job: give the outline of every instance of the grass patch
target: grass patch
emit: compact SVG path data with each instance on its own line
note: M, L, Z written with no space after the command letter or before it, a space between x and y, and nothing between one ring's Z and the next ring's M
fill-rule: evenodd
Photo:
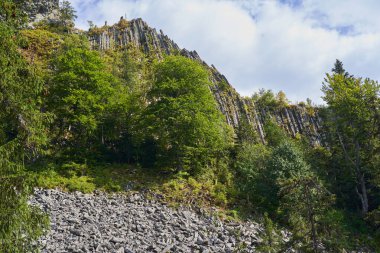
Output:
M86 176L79 176L66 177L61 175L54 170L49 170L40 173L36 175L37 179L37 184L39 187L52 189L53 188L59 188L64 190L73 191L80 191L84 193L89 193L93 192L96 188L96 186L93 181L93 178Z
M169 180L157 189L162 193L169 202L174 203L181 204L189 206L217 206L224 207L228 204L227 197L227 192L226 187L220 184L213 182L213 180L196 179L193 177L189 177L186 175L182 175L180 174L175 176Z
M108 192L116 192L130 190L138 191L143 190L148 190L164 197L163 200L172 206L177 206L182 205L189 206L208 207L215 206L222 210L227 210L231 197L230 190L226 184L223 184L211 176L196 178L190 176L186 173L170 174L163 174L155 170L145 169L135 165L117 164L110 164L94 166L74 163L70 162L62 165L57 165L52 163L40 165L38 168L34 167L33 172L37 179L38 186L44 188L57 188L67 191L80 191L84 193L90 193L96 190L100 190ZM235 211L227 212L222 211L221 217L234 219L238 216Z
M121 164L113 164L94 166L74 163L70 162L62 165L46 164L33 168L32 172L33 172L37 179L37 186L45 188L57 188L68 191L80 191L86 193L90 193L96 190L101 190L109 192L115 192L127 190L157 189L159 185L163 185L166 180L156 173L151 170L142 169L137 166Z

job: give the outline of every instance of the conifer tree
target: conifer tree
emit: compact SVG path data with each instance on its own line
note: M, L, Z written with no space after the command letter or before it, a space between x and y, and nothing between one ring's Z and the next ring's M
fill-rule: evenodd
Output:
M306 162L301 151L293 144L289 142L284 142L274 149L269 165L276 181L276 186L278 190L280 206L279 210L292 228L292 234L293 247L298 247L304 252L320 252L319 244L323 242L327 233L324 230L326 227L321 218L331 207L335 197L330 193L327 190L311 170L309 165Z
M0 23L0 104L2 109L0 113L0 252L29 252L34 250L33 243L42 234L47 225L47 219L38 208L29 206L27 202L29 196L33 191L33 186L30 175L25 170L25 165L37 158L43 150L43 146L47 143L46 129L47 115L41 112L38 103L41 90L41 83L32 68L28 64L20 53L19 46L20 37L17 28L23 25L18 17L16 5L11 1L1 1L0 16L6 17Z
M368 212L371 205L369 195L370 182L379 172L376 162L376 156L378 155L380 135L379 128L380 124L379 120L380 100L379 96L380 88L379 84L375 81L368 79L356 78L352 76L348 77L343 74L334 73L333 75L328 74L323 85L324 99L328 105L326 123L328 125L331 147L333 147L336 159L344 161L340 167L341 172L337 175L342 175L345 170L349 176L342 179L342 182L350 185L351 192L346 192L348 201L355 199L359 200L362 214L365 216Z
M65 0L60 3L59 12L59 21L60 25L63 29L64 32L71 32L71 31L74 27L74 22L77 17L75 13L76 13L75 9L72 7L70 2Z
M344 75L346 72L344 68L343 69L343 64L340 60L336 59L336 61L334 65L334 69L333 67L331 71L337 74L339 74Z

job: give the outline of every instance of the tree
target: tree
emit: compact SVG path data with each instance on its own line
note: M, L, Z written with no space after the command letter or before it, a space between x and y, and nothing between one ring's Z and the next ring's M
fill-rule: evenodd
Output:
M259 141L261 141L258 135L257 131L254 126L250 123L247 117L242 117L239 122L239 125L237 130L236 133L239 144L250 143L256 143Z
M86 42L74 35L67 38L63 47L57 54L52 62L53 75L49 83L49 93L47 105L47 109L53 113L56 119L54 123L55 129L56 142L64 146L78 149L95 141L98 142L102 140L103 136L100 129L104 119L104 114L112 103L114 98L117 81L111 74L106 71L104 63L98 52L90 50Z
M155 139L159 146L158 162L165 166L174 167L179 171L186 170L195 173L205 167L218 153L223 151L229 143L231 139L230 134L209 88L210 83L208 73L199 63L181 56L169 56L155 66L154 81L152 88L147 95L148 105L143 115L144 127L145 131L149 131L151 137Z
M346 72L344 68L343 69L343 64L340 60L336 59L336 61L334 65L334 69L333 67L331 71L337 74L345 75Z
M279 145L283 142L291 139L287 134L284 129L279 126L275 120L275 119L267 117L265 120L264 125L264 129L266 140L269 146L273 147L277 147Z
M325 230L328 224L324 224L322 217L331 207L334 201L334 197L323 185L310 169L310 167L305 161L302 153L294 144L285 141L275 148L269 163L271 173L275 179L275 185L278 190L280 206L279 211L291 226L293 246L300 247L303 252L308 251L319 252L319 243L322 243L327 234Z
M259 245L256 249L258 252L269 253L281 252L282 248L284 247L284 243L283 239L279 230L270 218L267 213L264 213L263 222L263 230L260 234L260 237L262 240Z
M8 10L16 10L15 5L10 1L2 1L0 4L7 10L0 8L0 13L6 10L5 20L0 20L0 104L2 109L0 113L0 252L28 252L33 250L33 241L43 234L48 224L46 216L37 208L28 205L27 201L29 196L33 191L33 186L30 174L25 171L25 164L29 164L41 154L48 140L46 124L49 120L46 114L41 112L39 103L42 85L34 70L21 55L19 45L21 37L16 29L22 25L16 21L8 19L9 15Z
M62 1L60 5L59 12L59 23L61 27L62 27L64 32L70 32L74 27L74 22L77 17L75 14L76 12L69 1Z
M334 196L326 190L326 189L318 179L311 173L304 175L297 175L290 178L279 181L281 201L281 209L286 210L286 214L289 222L292 227L293 240L297 246L297 241L301 241L304 245L301 247L305 250L312 249L313 252L319 252L320 248L319 244L323 242L326 237L331 239L325 228L329 225L323 223L323 217L330 208L334 201Z
M276 96L277 103L280 108L285 108L289 105L290 101L287 99L286 95L283 91L279 91Z
M139 48L131 45L125 50L114 52L107 52L104 59L111 68L111 73L120 80L121 84L118 87L117 97L113 100L113 104L107 111L104 123L104 132L107 136L105 142L114 157L117 157L119 161L136 162L141 162L143 166L152 165L155 159L151 159L150 154L154 152L154 147L153 142L147 141L143 144L140 132L139 117L146 106L146 95L150 85L152 65L148 60L147 57ZM140 153L141 149L147 153Z
M252 97L253 102L261 109L267 109L265 108L273 109L277 107L277 103L276 98L272 90L270 90L260 89L258 93L257 91Z
M344 179L350 181L354 177L353 188L349 199L352 200L352 192L357 195L361 204L361 211L364 216L368 213L370 206L368 194L368 186L370 179L380 172L374 163L376 155L379 149L380 122L380 101L379 97L380 87L378 83L369 79L356 78L336 73L332 75L327 74L322 90L325 93L323 98L329 106L326 120L329 128L331 145L335 148L337 154L344 158L344 163L342 169L348 170L350 176Z
M336 61L334 65L334 68L331 69L332 72L336 74L342 75L347 78L352 76L347 72L346 71L343 67L343 63L340 60L336 59Z
M274 212L273 207L276 206L277 196L277 192L272 190L274 182L273 179L268 172L267 163L271 156L271 149L263 144L254 144L245 142L238 148L235 166L237 174L236 184L241 195L241 198L246 200L248 204L260 209L265 209L263 210Z

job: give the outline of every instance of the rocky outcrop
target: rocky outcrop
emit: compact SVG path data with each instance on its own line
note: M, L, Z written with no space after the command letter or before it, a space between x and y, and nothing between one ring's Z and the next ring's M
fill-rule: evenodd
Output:
M272 118L290 134L294 137L298 134L306 135L309 139L312 145L321 145L321 133L320 118L316 109L314 113L309 113L304 106L287 106L282 108L272 109L257 106L252 99L241 97L228 81L226 77L219 72L213 65L210 66L202 60L196 51L189 51L185 49L180 49L176 43L171 40L168 36L164 35L162 31L158 32L154 29L149 27L142 19L136 19L129 21L121 18L120 22L112 26L104 26L100 28L93 28L87 33L93 50L107 50L127 47L131 44L138 47L147 54L161 58L165 54L179 54L200 62L210 71L212 84L211 89L218 104L220 110L224 115L228 124L234 127L235 130L239 129L242 121L248 122L257 132L261 140L265 143L264 123L266 118Z
M164 54L170 54L180 50L177 44L163 34L161 29L159 33L154 29L150 28L142 19L137 19L130 21L126 21L125 19L121 18L118 24L111 26L106 25L101 28L91 28L88 34L89 36L90 43L93 49L102 50L108 50L127 46L132 44L142 49L146 54L155 54L159 57Z
M30 202L35 205L39 206L50 215L51 229L48 235L38 240L43 253L52 252L115 252L120 253L129 252L254 252L255 246L260 242L259 235L263 228L255 223L240 223L224 222L205 212L197 212L184 208L172 209L161 203L154 198L146 198L142 193L118 194L109 195L105 193L90 194L74 193L66 193L54 190L37 190Z
M28 0L30 1L25 1L22 6L24 11L26 12L29 17L29 24L43 20L54 20L57 18L59 7L59 0Z

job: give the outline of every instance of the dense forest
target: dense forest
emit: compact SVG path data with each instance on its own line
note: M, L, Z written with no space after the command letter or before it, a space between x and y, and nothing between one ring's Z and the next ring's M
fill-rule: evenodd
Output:
M35 249L34 241L47 230L49 218L36 207L28 205L28 198L36 186L91 192L97 189L108 191L121 191L125 182L132 180L137 183L137 189L146 188L161 193L169 202L197 206L217 206L225 219L255 219L264 225L263 239L257 249L261 252L284 252L290 248L303 252L340 252L358 250L365 252L380 252L380 87L377 81L359 77L344 70L342 61L336 60L331 72L326 74L322 86L324 106L313 106L311 101L302 104L312 114L317 112L322 121L323 141L318 145L312 144L306 135L290 136L268 112L264 120L264 142L248 122L242 122L238 128L228 125L211 91L211 70L199 62L174 52L169 55L148 54L136 45L121 46L114 50L92 50L87 35L101 29L92 25L89 32L78 32L74 27L75 11L67 1L61 6L56 22L41 21L28 28L28 17L22 10L23 1L0 0L0 252L28 252ZM256 107L270 111L291 106L283 91L276 94L269 90L263 90L248 98ZM290 232L290 240L284 241L280 233L284 229ZM122 19L117 26L128 26L128 20Z

